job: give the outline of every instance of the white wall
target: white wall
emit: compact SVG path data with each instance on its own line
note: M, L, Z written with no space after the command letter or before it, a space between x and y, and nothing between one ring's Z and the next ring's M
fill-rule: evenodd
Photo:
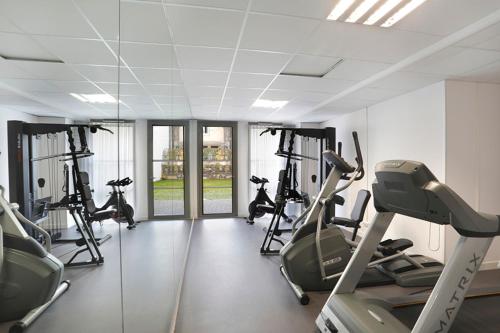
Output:
M500 163L500 151L498 146L500 142L500 85L468 82L448 81L446 87L446 183L458 193L474 209L487 213L500 214L500 173L497 168ZM485 260L485 268L496 268L500 257L500 239L495 239ZM445 255L448 259L454 248L458 235L455 230L449 227L446 232L446 241Z
M441 82L372 106L354 113L338 116L322 125L337 127L337 140L343 142L343 155L346 160L354 162L354 149L352 135L353 130L357 130L364 155L366 176L363 180L354 185L344 195L347 201L345 207L339 209L339 215L349 215L358 190L363 187L371 190L371 184L374 179L374 169L377 162L390 159L410 159L424 162L435 174L439 179L444 179L444 165L445 143L444 139L445 119L445 102L444 95L445 83ZM407 217L398 216L386 234L385 238L409 238L415 243L410 252L423 254L440 260L444 260L444 228L440 226L421 221L416 221ZM369 221L376 213L371 202L365 218ZM362 227L361 234L366 230L366 224Z
M21 112L13 111L4 109L0 109L0 185L5 188L5 196L8 200L9 196L8 162L8 148L7 125L7 121L12 120L16 120L28 122L37 122L37 117Z

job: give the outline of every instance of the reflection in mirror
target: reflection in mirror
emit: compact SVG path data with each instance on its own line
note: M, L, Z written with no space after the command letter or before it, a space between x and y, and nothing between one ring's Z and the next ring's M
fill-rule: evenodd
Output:
M124 192L129 205L133 208L135 222L141 222L132 230L126 230L126 223L120 224L122 264L124 327L124 332L142 332L146 333L171 332L175 329L175 319L180 297L180 292L191 225L189 144L190 130L189 122L178 120L191 118L169 29L165 12L168 8L159 2L122 1L120 5L120 41L118 49L120 57L120 81L118 86L119 120L116 124L119 138L118 142L119 160L119 179L129 178L134 181Z
M116 125L118 106L118 36L119 0L30 1L24 0L1 0L0 5L0 226L1 233L0 260L0 332L8 332L11 327L28 332L66 333L76 331L75 324L84 323L86 332L123 332L121 283L119 219L114 198L120 195L108 181L118 179L118 131ZM112 119L113 123L91 122L91 119Z

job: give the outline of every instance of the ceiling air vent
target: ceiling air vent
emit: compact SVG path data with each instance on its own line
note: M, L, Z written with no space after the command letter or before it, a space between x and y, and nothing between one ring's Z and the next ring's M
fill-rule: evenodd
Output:
M296 55L292 60L280 74L280 75L297 76L308 77L321 78L332 71L336 67L342 63L345 60L341 58L329 57L316 56L304 55Z
M62 60L58 59L47 59L35 58L23 57L19 57L3 55L0 54L0 58L11 61L21 61L34 62L53 63L64 63Z

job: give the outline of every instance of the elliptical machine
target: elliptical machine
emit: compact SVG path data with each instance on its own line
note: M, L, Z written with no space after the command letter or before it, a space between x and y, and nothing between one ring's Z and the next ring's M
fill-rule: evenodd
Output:
M69 288L70 282L62 280L64 269L62 262L49 253L50 247L50 235L46 232L41 232L45 237L45 248L26 233L21 223L29 223L33 228L37 226L19 214L17 205L8 203L3 197L4 189L0 185L0 314L0 322L22 319L16 322L10 330L11 333L22 332L33 322L56 300Z
M303 306L309 303L309 298L305 291L325 291L333 289L345 268L358 244L355 239L348 239L338 225L353 227L356 234L360 221L352 222L348 219L330 218L329 213L333 204L338 204L339 198L338 193L349 187L354 181L362 179L364 175L363 160L357 133L352 132L357 155L355 167L348 163L334 151L328 150L323 153L324 159L333 167L319 194L310 210L306 211L307 215L305 221L293 235L291 240L280 250L281 264L281 271ZM442 264L430 258L419 255L408 255L403 251L414 245L411 241L406 239L389 240L379 243L377 250L374 254L372 260L360 281L358 286L369 286L395 283L404 287L433 286L437 280L443 268ZM336 188L341 179L348 180L343 186ZM305 217L301 215L294 224Z

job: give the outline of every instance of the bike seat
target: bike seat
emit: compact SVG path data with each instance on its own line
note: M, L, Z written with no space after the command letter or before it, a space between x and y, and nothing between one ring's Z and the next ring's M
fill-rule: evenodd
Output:
M257 184L259 184L261 180L261 179L255 176L252 176L250 179L251 182Z
M269 183L269 180L266 178L261 178L261 183Z
M380 243L379 244L377 250L383 254L383 255L387 256L396 254L397 252L401 252L413 246L413 242L411 240L402 238L394 240L390 239L385 240Z

